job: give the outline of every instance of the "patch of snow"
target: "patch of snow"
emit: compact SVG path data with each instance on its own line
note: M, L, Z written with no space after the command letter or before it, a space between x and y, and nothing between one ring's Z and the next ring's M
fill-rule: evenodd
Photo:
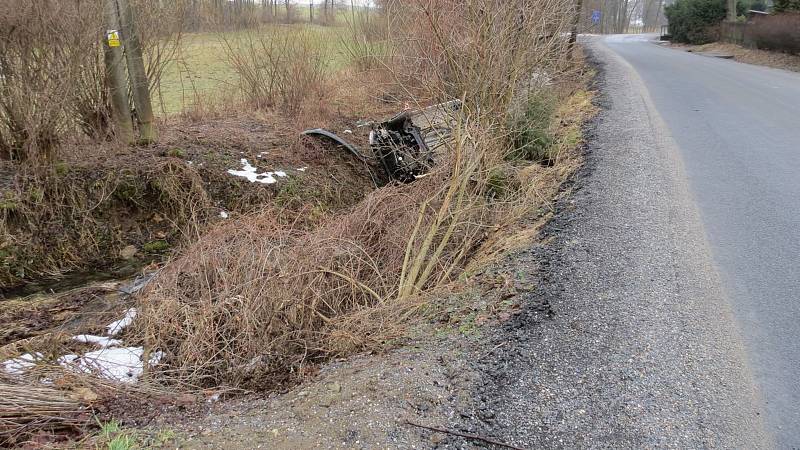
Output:
M229 214L225 211L223 210L224 211L220 211L219 216L220 218L225 219L229 218Z
M123 344L121 340L113 339L108 337L104 337L92 335L88 335L87 334L74 336L72 339L78 342L90 344L95 344L103 348L108 347L115 347Z
M344 132L346 134L352 134L353 132L353 131L349 129L345 129Z
M143 349L139 347L124 347L120 348L107 348L96 351L85 353L77 362L77 368L81 371L87 373L92 373L111 380L125 382L135 382L143 372L143 364L141 360L143 353Z
M307 167L303 167L301 168L300 168L295 169L299 172L304 172L309 168Z
M87 353L80 357L72 358L70 362L61 365L68 365L82 372L94 374L110 380L128 383L135 383L144 372L144 351L142 347L121 347L117 348L107 348ZM148 364L153 365L158 364L164 356L163 352L158 351L151 354ZM59 359L77 356L75 355L67 355Z
M91 351L82 355L68 354L57 358L56 363L65 368L76 371L96 375L114 381L129 383L135 383L144 372L145 364L156 365L163 359L164 353L160 351L153 352L146 363L143 359L145 354L143 347L123 347L123 341L109 337L83 334L72 337L74 341L91 344L95 344L101 347L99 350ZM40 353L24 354L16 358L0 363L0 368L6 372L13 375L21 374L33 367L45 357ZM107 329L109 336L114 336L133 322L137 314L137 309L129 308L123 318L108 325Z
M117 334L132 323L136 316L137 312L136 308L130 308L125 312L125 316L121 319L117 321L113 322L107 326L107 332L111 337Z
M285 172L280 171L259 173L257 168L251 165L247 159L242 159L241 162L242 166L242 170L235 170L231 169L227 172L232 175L246 178L251 182L258 182L264 184L273 184L277 182L275 176L282 177L286 176Z
M22 355L16 358L5 361L0 364L5 372L11 375L21 375L27 370L35 366L37 362L43 358L42 354L37 352L32 354L28 353Z
M60 365L66 367L72 364L81 356L73 354L68 354L62 356L58 358L56 362Z

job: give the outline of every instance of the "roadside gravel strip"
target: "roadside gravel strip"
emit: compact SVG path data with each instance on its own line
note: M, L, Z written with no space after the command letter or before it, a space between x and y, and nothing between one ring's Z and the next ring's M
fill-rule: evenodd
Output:
M506 261L501 269L514 273L537 270L540 283L525 312L487 340L486 348L500 347L474 364L483 377L475 392L476 410L462 414L461 428L478 430L524 448L700 448L772 448L774 444L763 430L763 420L734 321L712 262L698 211L688 190L679 153L634 70L597 39L587 43L594 60L603 61L599 83L603 110L591 126L587 163L574 183L575 194L563 201L558 214L545 231L554 239Z

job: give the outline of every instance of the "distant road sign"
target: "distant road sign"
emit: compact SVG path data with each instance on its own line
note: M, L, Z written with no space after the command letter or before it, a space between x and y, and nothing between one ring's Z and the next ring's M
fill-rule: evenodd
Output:
M600 23L602 15L601 11L597 10L594 10L592 13L592 23L596 25Z

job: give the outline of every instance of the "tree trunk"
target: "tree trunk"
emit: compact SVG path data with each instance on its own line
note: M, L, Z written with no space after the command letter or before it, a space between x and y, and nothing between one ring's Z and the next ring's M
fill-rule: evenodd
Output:
M737 13L736 8L737 4L737 0L728 0L728 20L731 22L735 22L737 19Z
M129 74L131 81L134 104L136 109L140 134L140 141L144 143L152 143L157 141L157 133L154 123L154 117L149 90L149 85L143 59L141 43L138 36L135 23L135 14L133 8L128 0L116 0L119 6L123 35L126 41L125 54L127 58Z
M116 135L123 142L130 144L134 142L133 133L133 128L127 92L127 78L125 69L123 48L119 39L120 34L120 26L116 0L105 0L105 14L108 33L105 38L104 47L104 57L106 68L106 75L111 97L112 109L112 117L116 126Z

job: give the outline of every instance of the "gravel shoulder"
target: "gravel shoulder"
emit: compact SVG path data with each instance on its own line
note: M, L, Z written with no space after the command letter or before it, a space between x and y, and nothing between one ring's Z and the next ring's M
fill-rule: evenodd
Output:
M764 431L763 417L732 314L712 260L698 212L688 188L679 154L635 70L597 39L588 44L595 59L604 63L600 82L604 109L593 123L586 167L574 186L575 194L563 202L561 212L544 232L553 235L547 246L537 247L508 261L507 270L525 269L525 260L546 262L538 272L542 283L528 304L550 304L550 317L532 308L487 343L507 342L494 357L478 364L484 384L477 387L475 396L487 399L496 413L492 421L481 421L483 430L526 448L706 448L769 448L774 446Z

